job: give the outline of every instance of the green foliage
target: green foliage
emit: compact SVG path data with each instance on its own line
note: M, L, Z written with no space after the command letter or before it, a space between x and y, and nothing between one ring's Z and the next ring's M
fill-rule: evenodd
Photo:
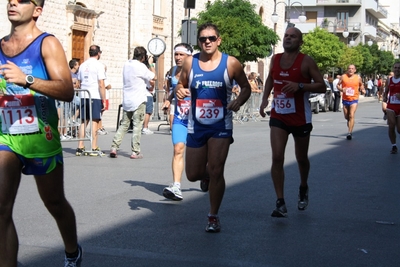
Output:
M248 0L217 0L214 2L206 5L206 10L200 12L197 18L199 26L207 22L213 23L219 28L222 40L220 47L221 51L237 58L241 63L253 61L257 62L259 58L263 58L269 55L272 50L272 45L277 44L278 38L275 32L263 24L260 16L255 11L255 5L251 4Z
M370 50L368 47L368 45L364 45L360 44L354 48L361 56L362 58L362 63L358 65L356 65L357 69L357 71L362 73L365 74L369 73L373 73L374 65L374 58L370 51Z
M328 32L327 30L316 27L313 31L308 33L303 36L303 46L302 44L301 52L306 54L312 57L316 61L317 65L321 72L329 71L330 67L338 66L338 62L342 55L343 54L345 45L341 42L340 42L338 37Z
M344 47L344 52L339 60L338 67L342 68L345 72L346 71L348 66L351 65L355 65L357 69L357 72L360 72L360 66L364 65L363 64L363 56L357 50L357 49L345 46Z
M362 72L368 75L369 74L376 74L374 73L382 74L386 74L390 72L394 63L395 60L391 52L383 51L381 51L377 45L375 43L371 46L364 45L365 48L369 50L369 56L364 56L364 60L372 60L372 64L371 65L367 65L363 64L363 68Z

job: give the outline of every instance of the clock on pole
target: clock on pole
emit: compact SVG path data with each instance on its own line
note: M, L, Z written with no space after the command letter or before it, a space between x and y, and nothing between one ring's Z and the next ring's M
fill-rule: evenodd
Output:
M156 38L152 38L148 43L148 51L155 57L157 57L161 55L165 52L166 47L166 43L160 38L158 37L154 37Z

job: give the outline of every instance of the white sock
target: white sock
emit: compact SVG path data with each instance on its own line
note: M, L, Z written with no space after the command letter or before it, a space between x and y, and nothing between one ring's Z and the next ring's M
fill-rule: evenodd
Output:
M177 182L174 182L174 186L175 186L179 188L181 187L181 183Z

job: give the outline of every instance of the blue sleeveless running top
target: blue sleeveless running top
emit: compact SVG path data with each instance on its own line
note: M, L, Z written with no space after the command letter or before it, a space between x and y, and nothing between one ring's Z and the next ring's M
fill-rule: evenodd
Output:
M188 133L193 133L197 127L205 129L222 130L229 130L233 128L232 117L232 111L226 109L227 105L231 100L232 90L233 84L228 74L227 65L228 55L223 53L221 60L217 68L211 71L205 71L200 68L199 63L199 53L193 56L192 68L190 73L189 80L192 102L189 114Z
M182 100L178 100L174 92L174 100L173 100L175 104L174 111L174 117L173 124L179 123L186 127L187 127L188 121L188 116L191 103L190 102L190 97L186 97ZM171 85L173 89L175 88L178 83L178 79L175 77L177 66L174 66L171 75Z
M4 144L8 146L15 152L22 155L27 158L45 158L53 156L62 152L58 129L58 117L54 99L48 97L27 88L22 87L12 83L7 83L0 95L0 144ZM0 47L0 64L5 64L7 60L11 61L17 65L26 75L30 74L39 79L48 80L49 76L46 69L45 63L43 62L41 46L44 38L51 35L47 33L42 33L23 51L18 55L11 57L6 56Z

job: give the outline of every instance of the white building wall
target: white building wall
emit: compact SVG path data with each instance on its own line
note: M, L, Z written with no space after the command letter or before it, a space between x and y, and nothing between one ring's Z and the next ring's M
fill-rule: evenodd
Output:
M154 14L164 18L164 30L159 37L164 38L167 46L164 56L164 64L163 68L166 72L173 64L173 46L182 41L179 32L181 28L181 21L185 18L184 0L131 0L132 7L131 20L131 33L128 32L129 18L129 0L84 0L78 2L82 3L99 15L94 24L94 34L90 38L90 43L99 45L103 52L100 60L107 66L107 76L114 89L122 87L122 68L125 61L132 56L133 49L137 46L144 46L147 50L147 43L153 36L153 15L154 11L161 14ZM74 23L73 18L66 8L69 0L46 0L42 16L38 19L38 27L42 30L53 34L60 40L69 60L72 45L71 40L71 28ZM274 8L274 0L255 0L251 1L256 7L256 13L262 12L264 24L273 29L274 27L271 18ZM0 0L0 38L10 33L10 26L6 11L8 0ZM276 25L276 32L282 40L285 28L284 21L285 4L277 4L276 9L281 18ZM207 0L197 0L195 9L190 10L191 19L196 17L199 12L204 10ZM249 62L245 72L259 72L258 62ZM264 63L264 78L268 71L270 56L260 60ZM280 41L275 49L276 53L282 52L282 45ZM152 4L160 4L155 9Z

